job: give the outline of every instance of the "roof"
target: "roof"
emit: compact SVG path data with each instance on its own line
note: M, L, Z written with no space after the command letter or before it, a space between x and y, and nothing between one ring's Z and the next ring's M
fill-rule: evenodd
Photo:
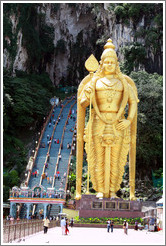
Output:
M157 201L156 204L163 204L163 197Z
M10 208L10 204L4 203L3 204L3 208Z

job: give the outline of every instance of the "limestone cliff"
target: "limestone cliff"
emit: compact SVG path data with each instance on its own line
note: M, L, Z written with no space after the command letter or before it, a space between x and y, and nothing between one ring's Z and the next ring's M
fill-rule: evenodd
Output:
M108 38L112 39L115 45L120 60L125 62L123 54L126 55L133 67L126 68L137 70L142 69L152 73L155 72L162 74L162 34L157 36L158 40L153 40L156 35L149 37L149 44L155 41L157 46L155 51L154 45L147 45L148 30L152 29L156 33L155 13L153 18L146 16L146 10L135 22L134 18L126 18L121 18L122 14L118 16L117 11L113 11L118 7L107 3L103 4L99 3L95 4L91 3L41 3L39 4L31 4L31 13L36 9L36 15L33 15L35 19L32 25L35 31L40 33L39 38L43 38L43 42L47 42L47 35L45 39L43 24L52 29L53 48L46 52L46 48L41 47L39 54L35 51L38 47L32 52L32 58L29 46L32 41L32 48L38 43L34 43L33 33L26 31L26 26L21 26L19 23L23 14L20 7L15 8L17 4L9 10L4 9L4 13L10 22L12 27L12 34L15 35L15 41L16 45L11 58L11 44L13 36L9 35L8 33L4 33L4 37L6 44L4 47L4 68L11 69L14 75L16 70L20 70L29 72L34 71L40 72L47 71L54 85L60 84L77 85L87 72L84 67L85 60L93 53L99 61L104 44ZM28 12L30 4L25 4ZM29 39L25 39L29 35ZM134 62L132 65L132 58Z

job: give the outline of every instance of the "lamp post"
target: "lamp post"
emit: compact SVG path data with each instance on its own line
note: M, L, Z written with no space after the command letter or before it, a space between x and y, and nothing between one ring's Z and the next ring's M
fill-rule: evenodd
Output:
M70 190L70 186L71 176L69 176L69 192Z

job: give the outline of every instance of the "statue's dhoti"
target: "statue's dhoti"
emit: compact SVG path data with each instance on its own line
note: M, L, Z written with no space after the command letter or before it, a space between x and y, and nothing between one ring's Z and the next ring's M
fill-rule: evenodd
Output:
M93 113L92 116L92 122L90 144L89 146L89 141L87 135L89 132L89 122L85 131L85 142L86 142L85 146L90 172L90 176L94 189L98 192L103 193L103 197L115 197L117 192L120 188L120 186L124 172L124 167L126 163L129 150L130 134L129 129L121 131L116 131L116 125L118 122L113 123L115 124L104 124L98 117L98 116ZM109 116L115 116L116 113L110 114L109 112Z

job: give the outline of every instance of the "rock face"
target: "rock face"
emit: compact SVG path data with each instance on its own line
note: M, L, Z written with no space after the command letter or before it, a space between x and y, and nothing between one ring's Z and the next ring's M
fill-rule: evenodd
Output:
M38 13L45 14L45 23L49 26L53 27L54 31L54 41L53 41L55 49L49 62L45 63L45 70L49 75L54 85L58 85L61 83L72 85L76 85L80 83L80 81L87 73L84 67L85 60L93 53L99 61L103 48L104 44L108 38L112 39L119 57L120 62L123 58L122 52L119 49L133 42L138 42L144 45L144 38L136 37L136 31L140 28L146 29L145 16L142 16L142 18L135 27L132 20L129 20L128 26L123 23L118 23L114 12L109 11L109 4L98 4L86 3L72 4L63 3L59 4L47 3L42 3L38 8ZM4 48L4 67L8 69L12 65L13 75L15 74L15 70L29 71L26 65L28 58L28 54L26 48L23 44L22 40L24 38L20 29L17 36L17 48L16 55L12 64L8 51ZM146 58L149 60L150 66L141 65L137 68L148 70L148 72L155 72L162 73L162 46L161 51L154 59L154 54L150 47L147 51ZM16 18L17 12L10 17L13 25L13 31L18 26L18 18ZM61 50L63 46L65 49Z

